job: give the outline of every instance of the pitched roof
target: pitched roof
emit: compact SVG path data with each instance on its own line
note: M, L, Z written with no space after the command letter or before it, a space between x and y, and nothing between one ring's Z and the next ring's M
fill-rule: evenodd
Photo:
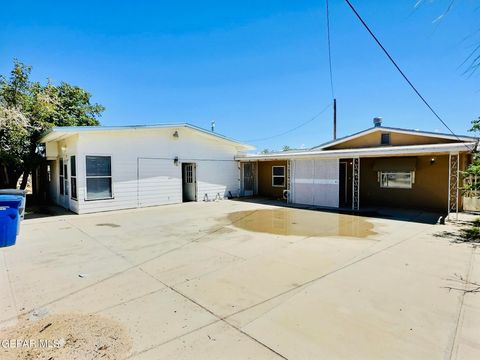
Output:
M476 141L478 138L469 136L448 134L444 133L432 132L409 129L379 126L375 126L356 133L334 140L327 142L311 148L311 150L316 150L323 149L360 137L364 135L378 131L387 131L411 135L422 136L434 137L444 139L449 139L457 141L466 142Z
M57 141L76 134L98 132L127 131L148 129L179 128L186 128L203 134L238 146L245 150L252 150L255 148L248 144L243 143L225 136L202 128L188 123L161 123L163 124L139 125L109 126L82 126L60 127L54 127L45 133L42 137L41 142L46 142Z

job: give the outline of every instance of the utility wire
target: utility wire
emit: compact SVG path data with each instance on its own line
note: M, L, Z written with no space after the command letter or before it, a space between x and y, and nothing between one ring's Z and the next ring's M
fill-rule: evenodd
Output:
M308 120L300 124L295 127L281 133L268 137L256 139L248 140L244 140L244 142L260 142L283 136L292 132L310 123L319 117L326 111L331 107L332 103L329 103L328 105L323 108L320 112Z
M456 135L442 118L438 114L422 95L413 84L401 69L386 49L372 31L357 11L354 7L349 0L345 0L351 9L362 24L370 34L375 41L380 47L395 67L410 86L418 96L428 108L434 115L450 132L453 135L460 141L462 140ZM466 144L465 146L470 150L472 150Z
M329 0L325 0L326 2L326 15L327 35L328 53L329 63L329 67L330 83L331 89L332 99L335 98L334 92L333 79L332 65L331 46L330 26L329 5Z

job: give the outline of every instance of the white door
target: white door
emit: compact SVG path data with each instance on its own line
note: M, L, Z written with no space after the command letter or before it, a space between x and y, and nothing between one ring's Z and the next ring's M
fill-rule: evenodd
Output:
M173 160L149 158L138 158L138 177L137 181L138 191L138 207L177 203L182 202L182 181L181 166L176 165Z

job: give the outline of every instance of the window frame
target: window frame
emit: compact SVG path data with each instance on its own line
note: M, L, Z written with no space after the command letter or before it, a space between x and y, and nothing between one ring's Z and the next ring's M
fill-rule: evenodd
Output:
M381 135L380 139L380 143L382 146L386 146L391 145L391 133L387 132L382 132ZM389 137L388 138L388 142L386 143L383 142L384 135L385 136Z
M77 201L78 199L77 178L77 168L76 155L71 155L70 158L70 198Z
M385 189L396 189L411 190L413 187L414 182L415 184L415 171L379 171L378 174L380 188ZM390 175L392 174L408 174L410 177L410 183L408 187L392 186L385 186L383 180L384 175Z
M284 165L272 165L272 187L278 187L285 188L286 186L286 166ZM283 175L275 175L274 172L275 172L274 169L277 168L283 168ZM283 178L283 184L281 185L275 185L275 178Z
M87 154L84 159L85 171L85 185L84 200L89 202L91 201L95 201L110 200L114 199L113 173L113 160L112 162L113 156L110 154ZM111 197L96 198L92 198L94 199L88 197L88 178L110 178L110 187ZM110 158L110 176L103 175L99 176L87 176L87 157L106 157Z
M64 160L63 158L59 158L58 164L59 168L59 195L61 196L65 196L64 179L65 181L64 174Z

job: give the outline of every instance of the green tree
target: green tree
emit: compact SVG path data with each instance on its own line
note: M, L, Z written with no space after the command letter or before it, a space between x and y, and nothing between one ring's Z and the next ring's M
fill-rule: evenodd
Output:
M0 76L0 188L9 187L16 187L19 179L23 174L21 188L25 188L29 173L44 160L40 152L39 141L43 133L53 126L74 126L99 125L98 119L104 110L103 106L90 103L91 95L82 88L62 82L57 87L49 81L44 85L38 82L30 81L31 67L15 60L13 68L8 77Z
M263 154L267 154L270 153L270 150L268 149L264 149L259 153Z
M290 151L291 149L291 147L287 145L284 145L282 149L282 151Z
M478 191L480 190L480 153L477 151L472 151L472 161L463 174L466 179L465 183L464 181L463 192L467 195L471 195L472 193L477 196L479 195ZM472 126L469 131L477 133L480 133L480 117L479 117L471 122ZM474 180L472 179L478 179L478 182Z

